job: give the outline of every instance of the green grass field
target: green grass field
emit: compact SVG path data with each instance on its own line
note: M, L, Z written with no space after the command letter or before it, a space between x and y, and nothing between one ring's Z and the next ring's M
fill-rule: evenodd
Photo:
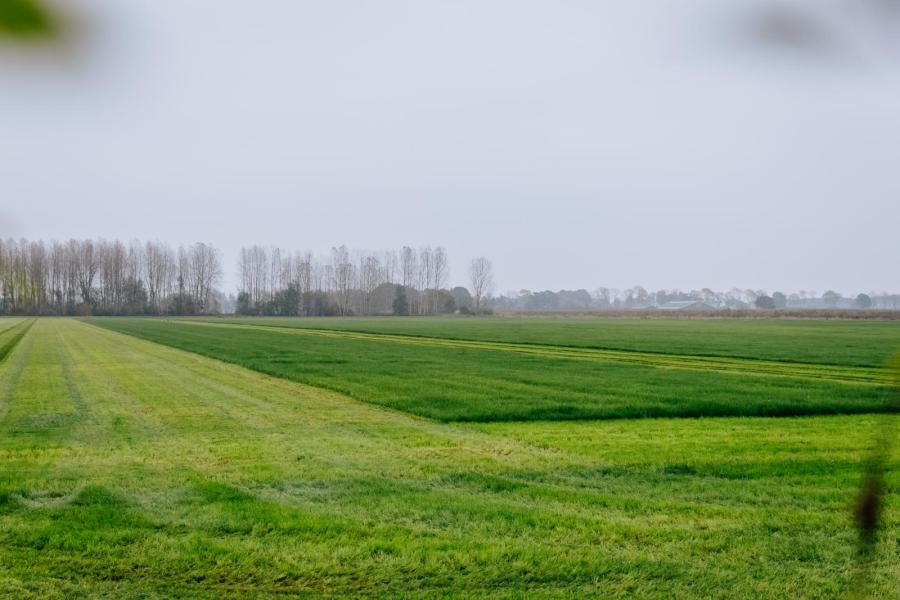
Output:
M442 421L506 421L678 416L788 415L879 412L895 409L882 368L667 354L433 338L224 323L109 318L91 321L110 329L244 366L268 374L346 394L354 398ZM424 321L424 332L434 322ZM832 354L841 359L839 347Z
M0 595L7 597L255 597L295 595L409 597L600 597L823 598L858 593L894 598L900 585L900 520L895 493L900 484L896 457L887 461L887 504L875 551L865 565L856 559L857 537L852 516L864 465L880 429L900 423L898 414L864 414L788 417L732 417L530 421L537 410L559 420L582 404L601 417L728 412L728 402L746 406L735 413L821 412L886 411L887 377L872 368L889 350L890 329L818 363L803 352L792 364L773 364L774 355L698 364L678 352L661 352L659 365L607 354L568 356L536 332L531 353L516 346L524 340L479 338L462 331L459 346L430 342L455 336L417 332L428 343L143 319L1 319L0 344L10 346L0 362ZM428 419L428 402L443 398L450 404ZM480 416L483 422L457 422L464 409ZM302 376L289 368L302 359ZM316 376L316 386L297 382ZM868 355L870 363L845 357Z
M457 318L449 317L400 319L392 318L214 318L205 319L214 322L249 323L285 327L338 330L456 339L585 347L687 355L716 356L870 367L883 367L893 351L900 347L900 321L796 319L610 319L591 317L525 317Z

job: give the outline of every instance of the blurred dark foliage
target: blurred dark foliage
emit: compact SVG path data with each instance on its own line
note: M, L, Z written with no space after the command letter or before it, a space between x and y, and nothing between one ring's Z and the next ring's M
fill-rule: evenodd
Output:
M802 52L811 56L828 57L859 58L859 42L875 42L882 52L886 50L892 52L897 49L896 40L900 23L900 0L848 0L841 3L787 1L751 3L752 11L747 21L753 39L767 46Z
M58 27L53 13L45 6L35 0L0 0L0 38L35 38L50 37L57 33Z
M819 51L828 49L835 43L826 25L818 20L817 15L799 7L779 6L770 6L761 12L755 24L755 32L763 42L789 47Z
M883 469L884 465L883 457L878 456L871 459L867 464L859 499L856 509L856 519L859 532L859 552L861 556L868 557L873 552L877 537L877 532L879 527L883 503L884 490L885 490Z
M870 597L870 587L873 578L878 544L886 495L888 488L885 482L885 473L897 440L896 420L883 416L880 429L876 431L876 439L870 456L866 462L862 481L854 515L858 532L857 565L854 584L850 594L855 597ZM900 353L896 353L888 367L893 375L893 401L900 407Z

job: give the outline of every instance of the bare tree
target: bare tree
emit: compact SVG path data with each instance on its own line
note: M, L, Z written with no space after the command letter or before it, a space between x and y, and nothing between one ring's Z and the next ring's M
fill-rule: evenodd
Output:
M205 313L213 309L214 288L220 272L220 256L217 250L207 245L196 245L188 252L182 250L177 270L171 248L157 242L144 245L138 242L71 240L67 242L19 241L0 241L0 314L139 314L181 310L168 305L169 300L177 300L182 308L187 304ZM180 274L184 296L174 297L175 282Z
M438 292L444 288L449 277L449 268L447 254L444 248L439 246L434 250L432 262L432 280L428 286L433 290L431 312L434 313L440 312L440 308L438 302L441 296Z
M380 262L376 256L372 255L364 255L360 257L359 278L361 297L361 304L360 309L363 314L370 314L372 311L372 304L373 294L377 287L384 282L384 270Z
M158 242L147 242L144 249L144 272L151 311L158 314L165 311L164 299L168 296L172 288L172 278L174 271L172 251L169 247L157 241Z
M196 305L195 309L202 313L211 312L214 308L214 289L221 276L221 256L219 251L211 245L198 242L192 246L188 252L189 265L187 275L190 293Z
M405 246L401 249L399 258L400 278L400 283L405 287L412 288L414 284L417 267L416 254L412 248Z
M385 252L383 261L385 276L385 281L388 283L396 283L396 279L399 259L395 250L390 250Z
M472 260L469 269L469 273L476 314L481 313L481 306L484 299L491 291L493 287L493 266L491 261L485 257L481 256Z
M240 292L247 294L250 304L257 307L269 300L269 260L267 250L263 247L255 245L248 248L242 248L239 257Z
M336 296L339 314L344 315L350 314L351 293L354 287L356 270L350 259L349 252L346 246L343 245L339 247L332 248L332 260L331 265L332 287Z

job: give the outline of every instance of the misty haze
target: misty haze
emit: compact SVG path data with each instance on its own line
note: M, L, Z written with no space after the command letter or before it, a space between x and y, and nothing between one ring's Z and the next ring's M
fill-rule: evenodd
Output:
M900 589L897 432L900 409L900 4L895 0L639 0L628 3L440 0L210 2L0 0L0 597L39 598L405 597L887 598Z

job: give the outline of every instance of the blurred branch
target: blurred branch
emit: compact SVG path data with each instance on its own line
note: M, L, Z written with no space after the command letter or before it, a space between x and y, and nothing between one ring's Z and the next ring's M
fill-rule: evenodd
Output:
M851 597L869 597L875 564L879 530L883 527L882 517L887 489L885 479L888 466L897 437L897 428L896 419L890 415L884 415L871 454L865 464L863 479L854 515L859 535L857 553L856 581L851 590ZM888 367L892 375L893 383L890 401L900 408L900 353L896 353L892 359Z
M59 25L54 13L37 0L0 0L0 38L26 39L47 38L53 37L58 33Z

